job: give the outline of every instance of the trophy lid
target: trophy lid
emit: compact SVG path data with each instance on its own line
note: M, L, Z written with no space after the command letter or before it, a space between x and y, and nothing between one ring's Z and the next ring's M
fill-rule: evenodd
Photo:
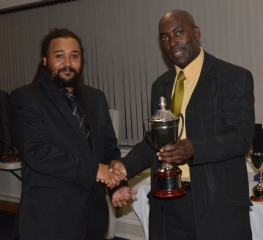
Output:
M173 121L178 119L178 117L172 113L169 109L167 111L166 106L166 100L165 98L161 96L160 98L159 105L161 109L157 110L154 115L150 119L151 122L162 122Z

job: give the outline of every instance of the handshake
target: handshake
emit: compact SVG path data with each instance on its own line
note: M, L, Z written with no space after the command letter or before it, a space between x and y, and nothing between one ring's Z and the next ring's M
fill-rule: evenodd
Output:
M99 167L96 179L97 182L105 183L104 184L111 189L120 184L120 182L124 180L127 181L127 173L125 168L122 162L115 160L113 160L109 165L101 164L99 164Z
M119 185L121 181L125 180L126 182L127 180L127 173L125 168L122 162L113 159L109 165L101 164L99 164L99 167L96 179L97 182L105 183L104 184L111 189ZM112 198L112 203L114 207L121 207L133 202L133 200L132 195L136 194L138 190L131 189L131 188L127 186L123 186L113 193Z

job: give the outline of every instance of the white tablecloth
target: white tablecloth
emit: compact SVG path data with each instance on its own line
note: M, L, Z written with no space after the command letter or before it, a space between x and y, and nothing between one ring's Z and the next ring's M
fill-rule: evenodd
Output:
M135 212L139 218L142 224L144 231L145 235L145 239L147 240L149 239L148 226L149 204L148 200L147 195L150 190L150 182L139 186L135 201L134 200L133 207ZM262 240L263 238L263 203L259 202L253 202L253 205L255 205L250 208L250 216L252 232L253 236L253 240ZM254 177L255 173L248 173L249 184L250 194L252 193L252 188L258 183L253 180L253 175Z
M5 162L7 163L0 162L0 170L16 170L21 169L22 166L21 161L17 161L15 162Z
M263 203L261 202L253 202L252 201L253 205L250 209L250 219L252 232L253 236L253 240L262 240L263 238ZM252 193L252 188L258 183L254 181L254 177L255 173L248 173L249 184L250 196Z

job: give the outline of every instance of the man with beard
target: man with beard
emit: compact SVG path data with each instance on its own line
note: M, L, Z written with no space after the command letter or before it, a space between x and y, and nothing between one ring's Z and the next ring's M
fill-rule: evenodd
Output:
M109 113L106 99L103 93L98 90L79 83L79 79L83 68L83 54L84 50L80 39L77 35L67 29L53 29L42 39L41 54L43 65L46 69L43 77L26 86L14 90L11 94L11 117L12 133L18 148L22 162L22 191L18 222L20 240L36 239L51 240L65 239L72 240L86 240L103 239L108 227L108 207L105 197L105 183L113 192L113 199L117 200L119 206L132 200L131 196L135 191L126 186L113 188L127 177L121 173L109 173L107 165L111 159L120 158L120 152L117 145L117 141Z
M158 107L160 97L164 96L167 101L167 106L177 115L180 111L185 117L185 130L180 141L166 145L156 154L146 139L137 145L133 149L122 161L126 169L117 161L112 162L111 167L128 173L128 178L131 178L146 168L152 167L151 190L149 194L150 211L149 220L149 240L156 240L198 240L235 240L252 240L249 215L249 207L251 203L249 199L248 181L245 157L248 152L254 136L254 110L253 77L248 70L220 60L204 51L200 46L201 33L193 18L188 12L181 10L174 10L164 15L159 22L159 36L162 49L174 66L162 75L153 83L151 98L151 114L154 115ZM182 180L187 192L184 196L166 199L153 197L153 192L155 188L154 173L160 165L160 161L176 163L182 170ZM178 81L183 83L181 90L175 91ZM176 108L179 99L178 95L182 96L180 109ZM184 78L178 78L184 74Z

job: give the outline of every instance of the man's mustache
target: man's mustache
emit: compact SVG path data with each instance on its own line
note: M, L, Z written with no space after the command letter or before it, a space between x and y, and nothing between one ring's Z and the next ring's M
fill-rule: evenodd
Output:
M71 67L64 67L60 69L59 68L58 73L66 71L68 71L76 73L76 70Z

